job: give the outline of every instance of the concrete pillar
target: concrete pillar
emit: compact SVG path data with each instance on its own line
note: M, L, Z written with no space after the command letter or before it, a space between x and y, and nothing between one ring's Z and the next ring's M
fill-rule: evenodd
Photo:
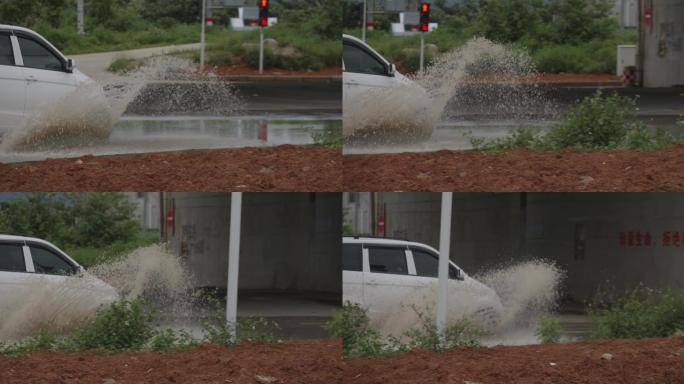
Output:
M641 0L640 32L641 45L640 58L644 87L668 87L678 85L684 85L684 0ZM646 24L644 15L649 6L652 10L652 25Z

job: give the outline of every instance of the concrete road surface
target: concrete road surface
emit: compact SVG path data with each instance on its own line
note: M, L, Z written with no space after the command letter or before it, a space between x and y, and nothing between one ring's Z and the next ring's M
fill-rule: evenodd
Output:
M106 70L113 61L120 58L135 59L140 59L162 55L180 51L199 50L199 43L148 48L120 51L75 55L69 57L75 61L75 67L82 72L91 77L97 80L102 80L114 76Z

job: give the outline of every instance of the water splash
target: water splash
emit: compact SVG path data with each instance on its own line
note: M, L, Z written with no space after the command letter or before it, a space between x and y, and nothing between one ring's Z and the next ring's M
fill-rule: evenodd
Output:
M100 82L87 81L48 105L42 106L27 116L24 125L6 134L0 145L0 152L13 152L40 151L80 147L90 147L107 142L113 126L130 108L145 112L149 111L148 105L154 105L158 113L170 114L179 113L198 113L222 116L234 114L241 110L243 104L233 85L223 80L211 72L200 72L192 61L170 56L162 56L149 59L136 69Z
M499 344L514 344L538 342L534 334L537 319L543 314L552 311L557 305L564 273L554 264L543 260L533 260L506 265L489 270L472 279L468 278L464 281L449 281L450 286L447 307L447 323L455 323L465 320L474 328L486 332L483 343L492 345ZM420 327L423 320L419 314L424 314L428 318L434 319L436 296L436 283L414 289L413 293L402 298L400 302L386 303L383 311L371 313L371 324L385 334L399 337L410 329Z
M345 98L343 134L349 144L384 144L398 142L415 142L429 138L435 126L442 120L474 113L495 117L520 117L542 108L547 114L554 108L542 89L536 86L538 74L532 59L527 53L478 37L470 40L463 46L440 55L426 70L412 78L413 83L407 82L397 87L385 88L374 88L362 94L357 99Z
M13 290L11 294L4 293L0 300L3 309L0 313L0 341L17 340L42 329L58 334L70 331L93 317L101 306L108 304L119 298L135 299L142 298L153 307L172 315L190 312L191 307L193 280L180 258L166 251L165 246L158 244L137 249L114 262L98 265L92 268L82 277L63 278L55 276L39 277L31 280L22 287ZM103 285L101 281L107 283L110 287Z

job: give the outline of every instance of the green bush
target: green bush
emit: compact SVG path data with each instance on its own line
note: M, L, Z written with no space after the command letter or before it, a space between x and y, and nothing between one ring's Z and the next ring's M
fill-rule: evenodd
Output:
M546 140L549 145L554 148L575 147L589 149L597 149L616 148L622 144L629 129L634 126L636 111L635 100L614 93L608 97L604 97L600 89L593 96L584 98L568 115L563 123L555 128L547 134Z
M600 90L593 95L585 98L567 114L566 120L559 124L554 126L546 133L528 127L519 127L509 132L508 136L491 140L473 137L471 133L466 134L475 150L488 151L499 151L519 148L542 149L551 149L574 148L584 150L594 150L623 148L647 150L659 149L676 143L680 138L662 129L650 130L643 122L636 120L636 110L635 99L619 96L616 92L605 98Z
M684 331L684 291L659 291L642 288L636 288L624 297L616 299L605 309L595 306L589 306L589 312L592 318L593 328L592 336L596 338L623 338L634 339L671 336L678 332Z
M371 327L366 311L357 304L346 302L341 309L333 312L332 318L325 327L332 335L342 339L343 347L343 355L348 356L370 356L385 355L409 351L417 348L435 351L444 351L457 347L472 347L479 346L478 337L482 334L477 330L473 329L465 319L448 325L444 332L444 337L440 339L434 320L429 316L425 315L414 308L419 317L421 325L406 331L401 339L392 336L384 337L376 330Z
M342 309L333 311L331 320L326 324L326 328L331 335L342 340L343 348L343 354L346 356L362 356L377 355L383 353L385 349L385 344L382 337L379 332L371 328L369 320L365 310L361 308L358 304L353 304L349 302L344 302Z
M538 327L534 333L540 340L543 344L558 343L560 340L562 329L559 319L556 317L545 315L540 318Z
M204 321L201 324L204 335L204 341L213 344L232 346L239 344L246 341L251 342L273 342L277 340L276 333L280 328L276 322L263 318L247 318L238 320L235 329L236 337L233 336L231 327L225 322L221 316L217 316L212 322Z
M154 334L151 324L153 317L140 300L121 300L100 311L94 319L76 332L66 343L74 350L98 349L108 351L138 350L142 348Z
M175 331L172 329L168 328L159 331L155 331L152 337L147 344L147 349L158 352L177 351L187 350L188 349L199 345L199 341L195 340L190 334L185 331Z
M419 312L414 308L419 317L421 325L417 328L409 329L404 336L410 340L399 348L406 351L418 348L434 351L446 351L456 347L474 347L481 346L477 338L482 334L479 331L472 329L468 321L464 319L450 324L445 328L443 338L439 335L435 321L432 317Z

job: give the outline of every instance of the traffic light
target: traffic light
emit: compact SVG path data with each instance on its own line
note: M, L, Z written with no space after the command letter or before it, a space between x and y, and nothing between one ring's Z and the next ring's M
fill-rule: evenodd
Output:
M430 4L426 2L422 2L421 4L420 11L420 30L423 32L428 32L429 26L430 16L429 18L430 8Z
M263 27L267 27L268 25L268 6L269 0L259 0L259 26Z

